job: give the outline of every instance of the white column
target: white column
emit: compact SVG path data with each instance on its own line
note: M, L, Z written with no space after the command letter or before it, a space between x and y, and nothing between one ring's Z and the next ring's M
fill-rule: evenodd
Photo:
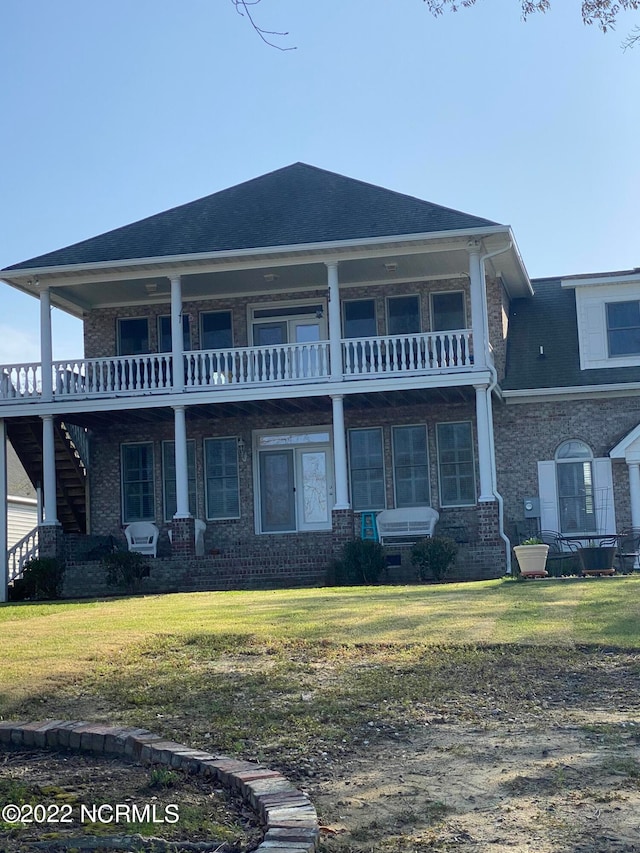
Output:
M59 524L57 517L57 502L54 429L53 415L42 415L43 425L43 479L44 513L43 526L53 526Z
M52 339L50 295L48 286L42 286L40 290L40 338L41 360L42 394L42 400L51 400L53 395L52 366Z
M174 391L180 391L184 390L184 371L183 366L184 362L183 345L184 347L182 324L182 299L181 280L180 276L171 277L171 324L172 346L172 363L173 367L172 374L172 386Z
M343 379L341 332L341 314L339 290L338 267L338 262L330 262L326 264L328 272L328 287L329 293L328 312L331 376L332 380L339 381Z
M336 489L334 510L350 509L348 489L348 475L346 445L346 436L344 418L343 395L332 395L333 417L333 444L335 475L335 485Z
M8 564L7 560L8 540L7 474L6 433L6 425L4 419L0 419L0 603L6 602L8 597Z
M484 336L484 302L483 271L480 259L480 245L478 241L472 241L468 244L469 256L469 267L471 310L471 321L473 344L474 367L481 369L486 368L486 356Z
M630 493L631 515L631 524L634 529L640 529L640 463L636 462L628 462L628 466Z
M177 503L174 518L190 518L188 484L188 462L185 406L180 406L174 407L175 456L176 490Z
M480 492L479 501L495 501L492 483L492 459L493 449L491 445L491 432L490 428L491 406L490 393L486 385L475 386L476 396L476 413L480 484Z

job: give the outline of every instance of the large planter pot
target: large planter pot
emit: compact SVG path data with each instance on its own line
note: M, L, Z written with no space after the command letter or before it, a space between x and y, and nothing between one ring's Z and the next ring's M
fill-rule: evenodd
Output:
M578 552L583 574L615 574L614 564L616 550L616 546L585 546L579 548Z
M524 577L540 578L549 576L545 568L549 546L545 544L537 544L535 545L523 545L515 546L514 550L520 569L520 574Z

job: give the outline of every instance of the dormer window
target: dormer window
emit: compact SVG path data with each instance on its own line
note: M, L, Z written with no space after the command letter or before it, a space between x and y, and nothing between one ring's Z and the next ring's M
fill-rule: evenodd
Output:
M640 301L635 301L614 302L606 303L608 347L610 357L616 357L640 354Z
M562 287L575 289L575 298L580 356L580 366L582 370L607 368L640 367L640 274L635 272L616 276L589 277L567 279L562 282Z

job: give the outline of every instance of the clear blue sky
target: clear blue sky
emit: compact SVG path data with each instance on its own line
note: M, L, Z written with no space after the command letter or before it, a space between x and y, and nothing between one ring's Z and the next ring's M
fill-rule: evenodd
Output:
M421 0L265 0L253 10L264 27L290 30L281 43L298 49L284 53L265 46L226 0L0 0L3 82L0 88L0 267L79 241L299 160L512 226L531 277L640 267L639 48L623 53L620 42L640 18L630 14L608 35L582 25L578 0L552 0L552 11L522 23L517 0L478 0L478 6L433 19ZM34 360L39 355L38 303L0 284L0 363ZM62 358L82 355L80 323L54 312L54 355Z

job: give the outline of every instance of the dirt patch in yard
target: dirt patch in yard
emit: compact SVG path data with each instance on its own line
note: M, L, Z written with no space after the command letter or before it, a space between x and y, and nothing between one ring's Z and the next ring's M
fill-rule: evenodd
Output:
M633 853L640 850L640 723L629 715L591 712L587 715L549 713L540 718L517 718L497 712L495 718L472 724L439 715L420 727L412 728L402 739L370 744L312 789L311 794L323 821L323 849L332 853L455 851L467 853L568 853Z

